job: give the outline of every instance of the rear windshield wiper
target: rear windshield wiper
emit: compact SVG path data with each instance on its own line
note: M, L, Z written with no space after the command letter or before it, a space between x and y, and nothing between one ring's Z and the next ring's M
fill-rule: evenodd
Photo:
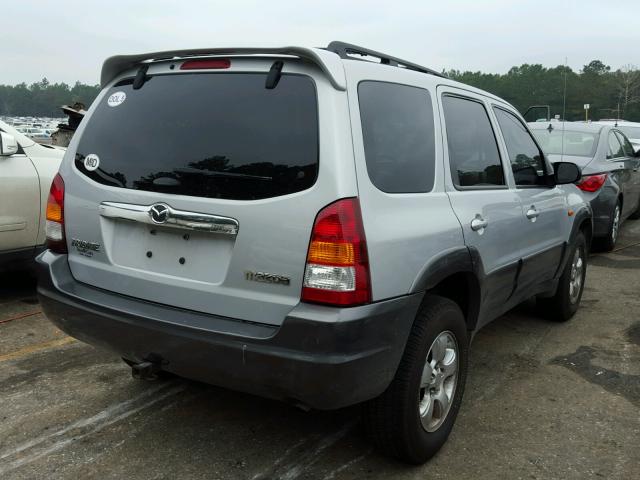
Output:
M186 168L180 168L174 169L174 172L179 173L193 174L197 174L209 176L214 176L234 178L243 179L248 179L266 181L271 181L274 179L270 176L262 176L246 174L219 171L215 171L203 170L195 168Z
M143 64L138 71L135 78L133 82L133 89L135 90L139 89L143 86L147 79L147 72L149 65L150 64Z
M283 66L283 61L275 61L269 70L265 84L265 89L274 89L277 85L280 79Z

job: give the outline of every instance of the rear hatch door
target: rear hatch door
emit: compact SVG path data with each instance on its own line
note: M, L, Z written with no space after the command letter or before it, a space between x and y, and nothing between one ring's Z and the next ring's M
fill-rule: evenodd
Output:
M116 82L100 96L89 113L63 172L66 184L65 215L70 267L75 279L100 288L149 301L237 319L278 325L299 301L309 239L315 215L324 206L342 196L356 195L352 159L339 158L352 147L328 131L320 130L319 118L323 114L331 125L331 116L346 108L346 93L335 91L315 67L287 62L276 88L266 88L267 73L273 61L235 60L229 71L181 71L168 64L152 67L142 88L133 88L133 75ZM322 113L318 97L331 98L333 107ZM320 162L321 147L329 160Z

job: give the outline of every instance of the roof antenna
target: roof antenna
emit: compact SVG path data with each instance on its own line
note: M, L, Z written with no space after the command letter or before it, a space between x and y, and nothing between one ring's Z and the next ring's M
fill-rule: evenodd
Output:
M561 161L563 161L564 153L564 142L565 124L566 120L565 116L566 110L566 103L567 81L568 58L566 56L565 58L564 82L563 97L562 123L561 150Z

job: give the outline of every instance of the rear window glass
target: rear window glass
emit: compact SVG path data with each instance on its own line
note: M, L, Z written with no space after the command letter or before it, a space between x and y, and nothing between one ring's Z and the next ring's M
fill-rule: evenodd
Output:
M623 132L628 137L632 139L640 139L640 127L618 126L617 128Z
M359 84L358 91L363 138L368 176L377 188L388 193L410 193L429 192L433 189L435 164L434 117L431 99L428 91L420 88L374 81L364 81Z
M78 169L94 180L103 184L132 189L204 197L243 200L259 199L284 195L307 189L315 183L318 170L318 117L315 84L309 76L284 74L275 89L265 89L266 73L199 73L152 76L139 90L133 90L131 80L121 82L107 92L89 121L79 143L76 159Z
M598 143L599 133L585 132L567 130L563 130L561 126L550 130L546 129L534 129L533 133L542 149L546 154L594 157Z

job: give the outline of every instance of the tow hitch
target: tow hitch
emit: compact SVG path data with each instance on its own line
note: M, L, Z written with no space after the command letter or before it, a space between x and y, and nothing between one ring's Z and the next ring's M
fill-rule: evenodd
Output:
M159 365L147 361L142 363L133 364L131 367L132 376L134 379L145 380L158 380Z
M160 377L161 373L161 361L157 361L147 360L137 363L127 360L124 361L131 367L132 378L139 380L146 380L151 381L156 380Z

